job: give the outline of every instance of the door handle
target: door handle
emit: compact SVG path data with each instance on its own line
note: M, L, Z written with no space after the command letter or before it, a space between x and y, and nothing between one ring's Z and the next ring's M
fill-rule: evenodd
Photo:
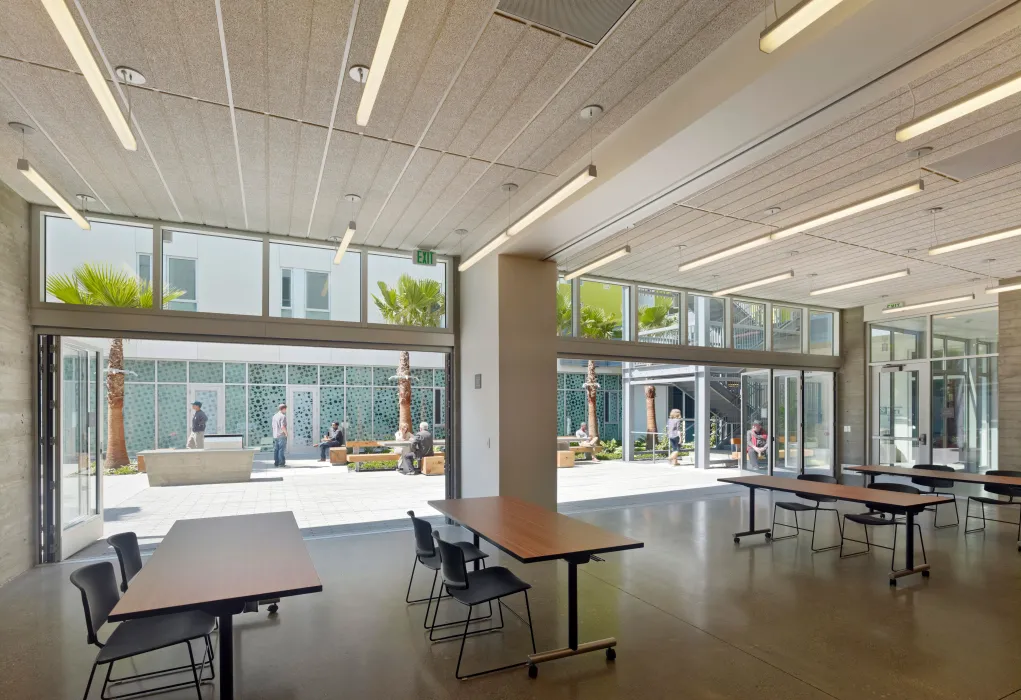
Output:
M927 445L927 435L925 434L920 434L918 439L918 443L921 447Z

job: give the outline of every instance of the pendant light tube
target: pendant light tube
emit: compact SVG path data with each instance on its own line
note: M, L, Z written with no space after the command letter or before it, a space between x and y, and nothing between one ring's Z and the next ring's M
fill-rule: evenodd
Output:
M884 314L898 313L937 306L963 302L974 300L974 294L960 296L927 302L908 305L896 308L886 309L882 309Z
M564 275L564 280L572 280L591 271L630 254L630 245L613 252L574 271L568 273Z
M18 160L17 165L18 170L52 202L58 207L80 227L84 230L91 230L91 225L65 198L61 196L51 184L29 164L28 160L23 158Z
M356 230L356 225L354 221L350 221L346 230L338 246L333 263L335 265L339 265L352 240Z
M356 124L360 126L367 126L384 77L394 47L397 39L409 0L390 0L379 35L356 115Z
M842 0L803 0L760 33L759 48L763 53L771 53L842 2Z
M765 278L723 289L713 293L713 296L720 297L757 287L789 279L794 277L794 273L792 270L784 273Z
M924 190L924 185L921 179L906 185L901 186L797 224L774 231L771 235L772 240L780 240L799 233L819 227L906 197Z
M857 287L886 281L910 275L909 270L906 269L895 272L833 286L811 291L809 295L820 295Z
M898 128L895 134L896 141L903 142L930 131L1021 92L1021 73L1017 73L953 102L946 106L922 116Z
M1021 228L1012 228L968 238L938 246L929 249L928 254L933 256L1007 239L1021 235Z

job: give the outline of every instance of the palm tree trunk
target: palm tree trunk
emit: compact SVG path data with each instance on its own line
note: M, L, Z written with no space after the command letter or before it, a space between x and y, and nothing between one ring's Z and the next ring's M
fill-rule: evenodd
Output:
M117 338L112 340L108 360L108 369L106 379L108 416L107 427L107 447L105 463L105 468L113 468L128 465L130 461L126 446L123 408L124 404L124 368L123 339Z
M589 359L587 369L586 385L588 402L588 432L590 439L593 443L599 440L599 436L597 409L597 392L598 386L597 381L595 361Z
M657 426L655 401L656 395L656 389L654 385L648 385L645 387L646 409L646 448L651 450L655 447L656 441Z
M399 430L403 433L412 433L410 361L410 355L408 351L401 351L399 356L398 379L399 414Z

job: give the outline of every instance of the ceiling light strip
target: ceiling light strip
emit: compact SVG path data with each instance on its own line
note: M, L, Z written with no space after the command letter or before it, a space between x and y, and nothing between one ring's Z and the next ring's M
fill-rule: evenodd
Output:
M922 180L918 180L907 185L903 185L816 217L797 224L774 231L770 236L774 240L780 240L799 233L819 227L906 197L924 190L924 184Z
M330 118L326 136L326 140L317 179L314 195L310 209L308 226L306 232L306 238L311 237L311 230L316 210L326 164L327 162L340 98L343 84L347 75L348 60L360 4L360 0L355 0L353 4L352 13L341 61L337 85L332 106Z
M31 166L27 160L22 158L17 161L17 169L49 199L77 224L81 228L85 230L91 230L90 223L40 174Z
M908 269L855 281L811 291L809 294L813 296L826 294L843 290L877 283L908 276L910 273Z
M591 164L572 178L508 227L507 234L513 236L519 233L597 177L597 170L595 165Z
M794 277L794 273L792 270L784 273L738 285L714 292L713 295L717 297L735 293L749 289L789 279Z
M986 289L984 293L993 295L1013 291L1021 290L1021 283L1010 283L1012 284L1002 285L995 287Z
M484 246L458 265L459 272L464 272L481 260L490 253L494 251L506 243L510 239L506 232L502 232Z
M843 0L803 0L760 33L759 48L765 53L771 53L817 20L839 4Z
M1019 236L1021 236L1021 228L1012 228L976 236L934 247L928 250L928 254L932 256L943 254L976 246L999 241Z
M377 42L356 115L356 124L363 127L367 125L377 97L394 47L398 36L409 0L390 0L387 9Z
M104 79L99 67L64 0L40 0L83 75L121 143L125 149L132 151L137 150L137 142L107 83Z
M725 259L768 243L772 240L768 234L758 238L752 239L743 243L698 259L687 262L679 266L678 270L682 272L688 271L719 260Z
M630 246L625 246L574 271L568 273L564 275L564 280L572 280L591 271L630 254L631 251Z
M350 221L344 234L338 246L333 262L334 265L339 265L352 240L356 230L356 224L354 221Z
M1002 80L953 102L939 109L922 116L898 128L895 135L897 141L903 142L925 133L1021 92L1021 73L1016 73Z
M227 50L221 4L221 0L214 0L225 78L229 112L231 123L239 182L239 187L241 198L245 229L249 228L249 221L243 177L237 126Z
M961 296L933 301L908 305L896 308L891 308L883 309L883 314L897 313L943 305L964 302L974 300L974 294L970 294Z

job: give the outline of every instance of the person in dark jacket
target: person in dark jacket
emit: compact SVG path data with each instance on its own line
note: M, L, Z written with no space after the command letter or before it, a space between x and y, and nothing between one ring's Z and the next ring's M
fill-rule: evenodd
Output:
M320 462L326 461L329 449L332 447L340 447L346 444L344 433L337 421L333 421L329 430L320 443Z
M427 422L422 422L418 433L414 434L411 440L410 449L402 455L399 465L399 471L406 475L421 473L422 461L424 457L433 455L434 441Z
M202 405L200 401L195 401L191 404L193 411L190 433L186 445L188 449L204 449L204 435L207 424L207 416L202 410Z

